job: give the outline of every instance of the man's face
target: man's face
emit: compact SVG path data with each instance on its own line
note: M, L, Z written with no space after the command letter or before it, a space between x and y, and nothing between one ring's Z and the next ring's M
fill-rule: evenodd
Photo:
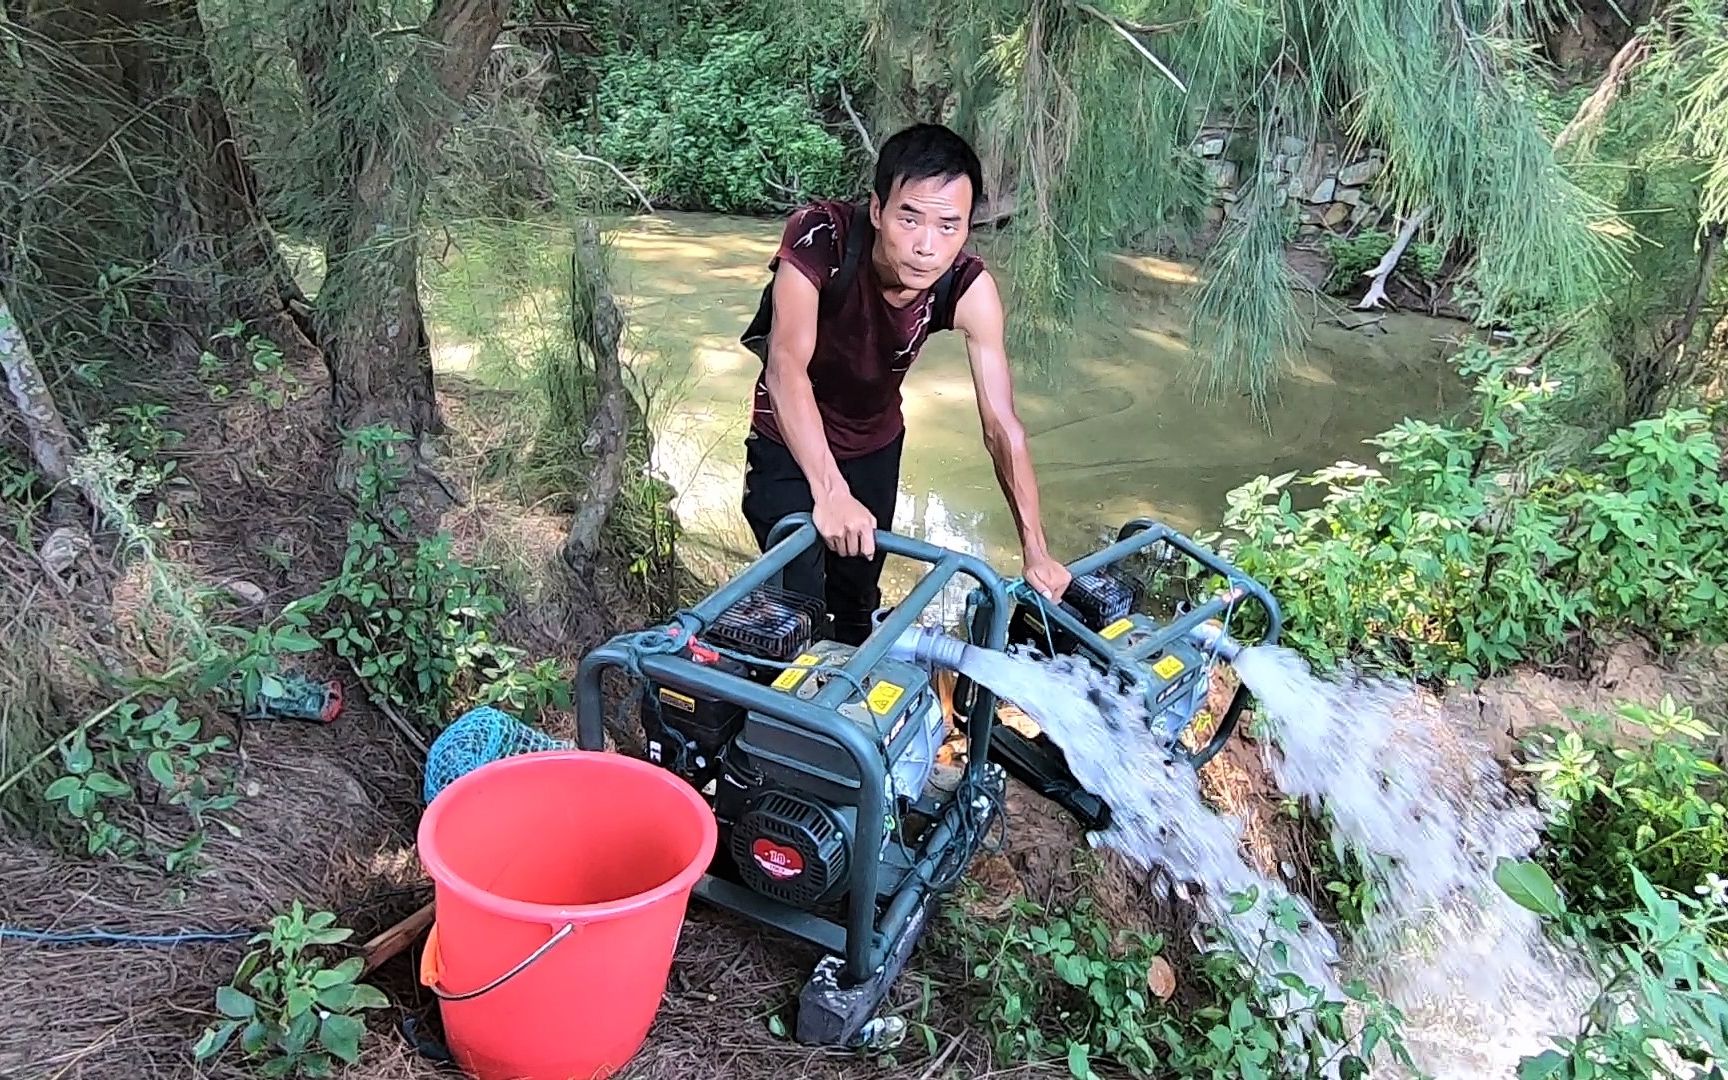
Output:
M911 289L928 289L952 265L967 240L969 218L973 196L970 178L964 177L896 181L885 202L871 196L872 221L879 238L878 269L892 275L899 286Z

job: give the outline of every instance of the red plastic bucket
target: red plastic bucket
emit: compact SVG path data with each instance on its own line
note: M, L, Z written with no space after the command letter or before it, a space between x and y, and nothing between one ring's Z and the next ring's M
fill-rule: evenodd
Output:
M644 1043L663 995L692 889L714 855L718 829L711 809L686 782L659 767L614 753L563 750L518 755L489 763L448 784L429 805L417 830L420 858L435 882L435 925L422 957L421 978L439 997L447 1044L461 1067L480 1080L600 1080L622 1067Z

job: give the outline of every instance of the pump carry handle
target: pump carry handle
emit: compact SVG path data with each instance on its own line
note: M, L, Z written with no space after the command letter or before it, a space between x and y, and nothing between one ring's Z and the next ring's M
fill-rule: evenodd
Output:
M1130 554L1162 541L1226 579L1232 587L1240 589L1256 601L1266 614L1269 623L1260 643L1268 645L1277 644L1282 628L1281 611L1275 599L1265 587L1216 553L1199 545L1187 536L1149 518L1137 518L1131 520L1119 530L1117 543L1073 565L1078 566L1097 556L1109 556L1083 572L1088 572L1113 563ZM1076 577L1082 572L1069 567Z

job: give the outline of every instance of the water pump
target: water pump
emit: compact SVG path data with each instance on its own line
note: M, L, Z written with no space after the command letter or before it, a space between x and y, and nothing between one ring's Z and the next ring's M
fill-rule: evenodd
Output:
M894 1028L876 1013L931 918L940 896L957 883L999 819L1007 776L988 756L996 704L989 693L975 694L964 720L968 753L964 769L938 769L937 755L949 721L932 682L932 657L911 655L899 642L912 640L915 620L957 574L976 582L972 643L997 650L1006 645L1010 604L1003 579L977 558L886 532L876 534L877 550L925 563L927 572L856 648L826 637L821 605L781 589L780 572L797 554L822 541L806 514L779 523L765 553L741 574L660 630L622 635L591 653L580 666L578 692L579 746L604 748L602 677L608 667L639 675L645 692L634 714L644 733L644 755L680 775L706 795L722 828L716 859L695 889L696 897L815 945L825 952L800 995L794 1035L807 1044L859 1046Z
M643 691L635 711L647 758L677 773L708 798L722 830L716 859L694 890L698 898L818 946L824 953L800 995L794 1037L808 1044L859 1046L890 1026L877 1013L946 891L957 883L998 822L1010 773L1068 808L1093 828L1108 822L1108 810L1077 784L1049 740L999 724L993 692L960 676L953 700L965 723L962 769L937 765L949 720L933 684L933 668L962 669L968 648L1002 650L1014 639L1088 657L1142 687L1157 719L1173 736L1189 725L1205 696L1209 667L1236 645L1227 631L1241 599L1253 596L1269 613L1269 638L1277 636L1277 609L1264 590L1191 541L1151 522L1131 522L1115 544L1070 566L1076 580L1062 605L1045 605L1021 583L1009 583L976 557L883 531L876 534L877 550L923 563L927 570L860 646L828 638L821 604L781 589L783 567L821 540L806 513L779 522L766 552L739 575L662 628L618 637L584 658L578 684L579 746L604 748L602 676L609 667L635 675ZM1135 610L1142 593L1118 565L1159 545L1174 548L1226 578L1225 591L1162 622ZM962 637L917 624L918 617L958 574L973 580ZM1215 753L1235 724L1238 702L1195 762Z

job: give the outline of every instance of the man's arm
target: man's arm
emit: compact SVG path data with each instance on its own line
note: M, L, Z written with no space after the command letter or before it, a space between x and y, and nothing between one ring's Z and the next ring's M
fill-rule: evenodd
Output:
M875 518L850 492L827 441L808 371L816 343L819 293L815 285L798 269L784 262L776 270L773 288L773 319L768 340L765 382L780 433L811 487L813 498L813 523L829 547L840 555L874 556Z
M1014 407L1012 381L1004 344L1004 316L998 289L989 272L982 272L957 303L953 326L965 336L985 444L991 457L999 483L1011 509L1023 551L1025 580L1050 600L1060 599L1070 579L1067 568L1050 556L1041 521L1037 485L1025 431Z

